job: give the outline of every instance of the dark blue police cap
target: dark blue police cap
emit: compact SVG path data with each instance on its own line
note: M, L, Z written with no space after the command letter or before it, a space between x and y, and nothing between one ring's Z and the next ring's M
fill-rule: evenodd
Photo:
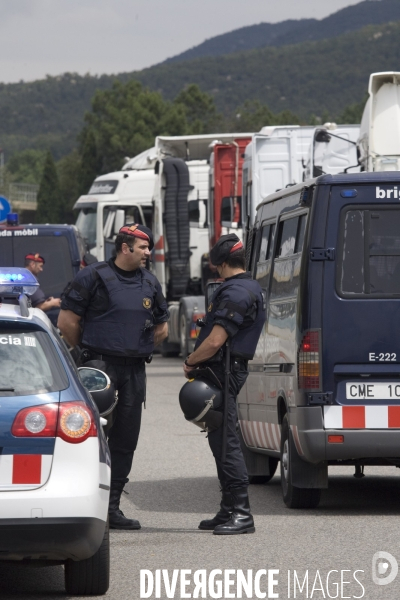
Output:
M243 248L243 244L236 234L233 233L222 236L210 251L210 259L212 264L216 266L226 262L230 254L234 252Z

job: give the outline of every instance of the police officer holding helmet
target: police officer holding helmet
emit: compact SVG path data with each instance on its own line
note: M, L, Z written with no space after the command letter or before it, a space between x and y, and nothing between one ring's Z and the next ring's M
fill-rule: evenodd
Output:
M236 398L248 375L248 360L253 358L265 320L265 308L261 288L257 281L253 280L250 273L245 271L245 255L243 244L235 234L229 234L221 237L210 252L210 260L217 268L219 276L225 280L214 293L207 310L206 323L201 330L193 353L188 356L184 364L185 377L196 380L196 371L204 373L204 367L210 368L224 388L226 373L225 357L227 353L226 342L230 344L230 370L225 435L222 420L215 418L222 409L216 387L210 380L211 398L218 403L209 414L213 414L212 425L208 429L208 440L215 459L222 495L220 510L213 519L200 521L199 529L212 530L217 535L229 535L255 532L254 521L250 511L248 495L248 475L236 428L237 424L237 413ZM182 388L180 399L182 407L194 402L196 384L188 383ZM204 388L205 398L210 398L210 390L206 391L207 386L203 377L197 386L200 394ZM225 436L227 446L224 451Z
M140 429L142 404L145 400L146 386L145 361L149 359L155 347L167 337L169 312L157 278L144 267L154 245L152 231L144 225L128 224L120 229L115 241L116 257L104 262L92 264L81 270L67 288L63 296L58 326L71 347L80 344L83 349L83 363L94 360L103 362L105 370L118 391L118 402L114 422L109 432L109 444L111 455L111 485L109 511L109 526L118 529L140 529L140 521L126 518L119 507L121 494L129 475Z

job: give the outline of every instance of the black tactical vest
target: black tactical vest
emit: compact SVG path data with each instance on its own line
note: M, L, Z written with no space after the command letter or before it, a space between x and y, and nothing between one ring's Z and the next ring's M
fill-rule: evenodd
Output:
M108 310L101 314L87 313L85 319L82 340L82 345L96 350L105 354L111 354L135 356L147 356L154 351L154 335L153 312L156 293L154 277L151 273L141 270L141 277L124 278L115 272L106 261L98 264L94 267L106 287L109 298Z
M231 356L247 359L252 359L256 350L259 338L265 322L265 304L261 288L258 282L249 278L233 278L221 284L214 293L207 313L205 326L201 330L194 349L196 349L201 343L211 332L215 324L215 319L220 318L227 321L232 320L234 323L239 313L243 317L243 321L237 332L231 339ZM237 291L239 286L245 288L249 296L252 305L248 309L242 307L237 301ZM222 292L228 292L229 300L221 300Z

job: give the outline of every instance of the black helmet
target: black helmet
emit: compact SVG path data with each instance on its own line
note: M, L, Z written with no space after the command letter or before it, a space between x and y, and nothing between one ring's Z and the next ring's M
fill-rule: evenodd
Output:
M190 379L180 390L179 399L180 405L186 419L203 429L210 431L215 430L222 425L223 417L223 413L217 409L221 409L223 401L222 390L216 385L203 376L199 376L194 379Z

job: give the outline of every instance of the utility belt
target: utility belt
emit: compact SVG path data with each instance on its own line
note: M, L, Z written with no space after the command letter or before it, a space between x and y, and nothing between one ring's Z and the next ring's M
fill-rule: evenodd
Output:
M100 360L110 365L117 365L128 366L138 364L142 364L145 362L150 363L152 359L153 355L146 357L141 357L119 356L99 353L87 348L84 348L81 354L78 362L82 365L89 361L96 360Z

